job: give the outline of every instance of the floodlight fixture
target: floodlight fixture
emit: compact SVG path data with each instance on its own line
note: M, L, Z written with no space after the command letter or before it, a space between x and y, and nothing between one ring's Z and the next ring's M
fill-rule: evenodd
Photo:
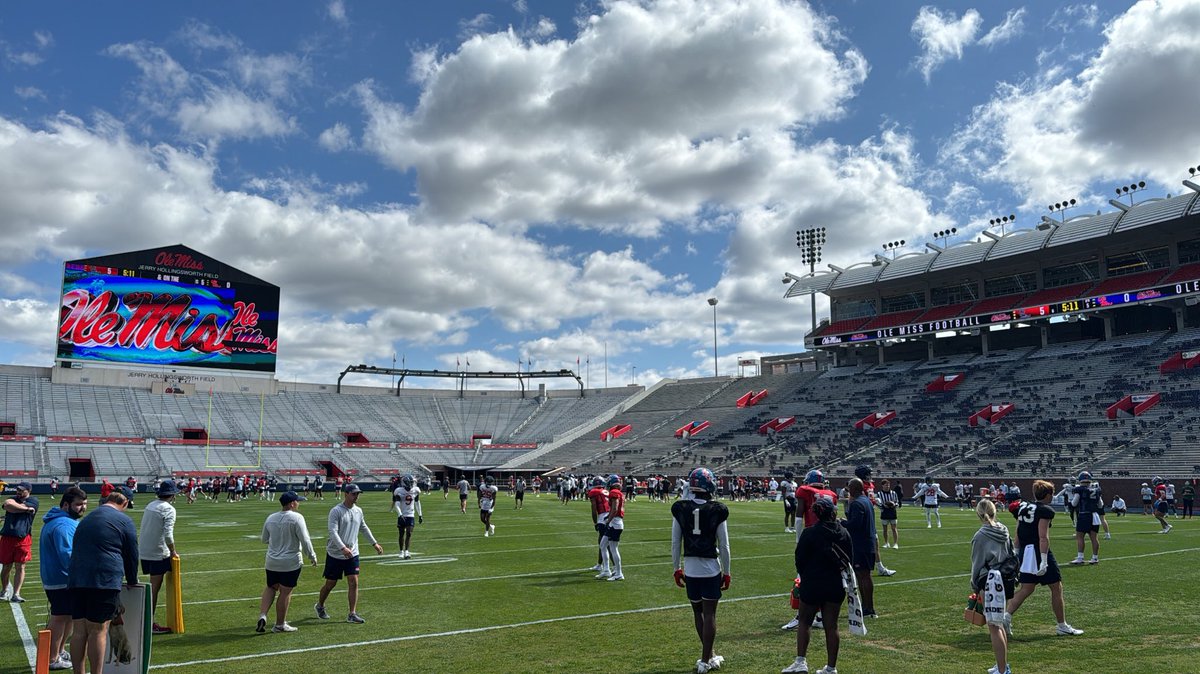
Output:
M1076 199L1072 198L1070 199L1066 199L1048 206L1048 210L1054 213L1062 213L1062 221L1065 222L1066 218L1065 211L1077 205Z
M1146 185L1145 181L1138 181L1138 182L1116 187L1115 191L1118 197L1128 195L1130 200L1130 206L1134 205L1133 194L1139 191L1146 189Z

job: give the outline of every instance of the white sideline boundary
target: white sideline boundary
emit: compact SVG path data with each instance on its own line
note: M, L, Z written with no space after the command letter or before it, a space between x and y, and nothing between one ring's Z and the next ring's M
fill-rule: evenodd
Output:
M610 617L690 608L690 604L674 604L670 605L585 614L514 623L432 633L378 639L234 656L150 665L149 669L161 669L248 660L290 654L294 654L386 644L480 633L542 625ZM919 583L968 577L969 573L899 580L878 581L875 585L880 586ZM1188 548L1109 558L1102 560L1109 562L1200 551L1200 547ZM788 592L727 599L723 599L721 603L737 603L787 597ZM545 575L544 574L521 574L523 575Z
M10 605L22 643L31 671L36 671L36 662L37 650L36 643L31 634L19 603L11 603Z

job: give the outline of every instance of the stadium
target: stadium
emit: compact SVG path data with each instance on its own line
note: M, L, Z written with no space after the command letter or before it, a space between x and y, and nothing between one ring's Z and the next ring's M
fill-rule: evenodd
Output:
M590 389L572 372L445 372L353 364L326 383L283 382L274 377L280 288L182 245L66 261L55 361L50 367L0 367L0 479L32 482L45 500L51 478L95 491L101 482L138 481L140 498L156 481L271 476L285 489L321 475L327 491L347 477L368 492L368 516L390 554L364 561L368 599L380 620L358 635L330 634L297 618L304 639L285 645L255 641L232 615L258 555L257 524L272 505L249 497L242 506L209 499L180 506L186 633L155 637L152 668L256 671L283 661L293 671L324 671L329 657L351 652L379 671L460 671L486 652L512 659L500 671L599 670L575 660L606 646L596 635L613 629L638 660L615 667L623 671L682 671L687 622L671 619L669 648L650 635L682 604L670 591L663 549L668 516L645 492L650 477L671 484L698 464L714 470L722 493L817 467L840 485L862 464L900 483L905 494L929 475L942 484L1012 482L1027 494L1035 477L1060 481L1087 469L1136 510L1138 487L1153 474L1180 483L1200 474L1196 371L1200 358L1200 187L1185 181L1188 192L1074 217L1045 218L1037 227L897 256L785 277L788 298L826 293L833 314L803 337L804 351L762 358L756 375L661 381L651 386ZM752 495L732 508L737 554L735 589L721 631L733 671L774 671L790 640L779 636L791 551L775 523L779 505ZM948 507L946 531L904 530L914 549L885 556L906 575L878 582L893 620L870 625L895 642L936 646L947 658L972 637L966 626L927 631L960 608L962 560L938 563L936 550L966 543L975 517ZM1075 622L1097 632L1117 614L1130 620L1127 596L1145 591L1148 605L1191 611L1183 593L1162 590L1189 583L1195 532L1185 529L1167 540L1141 537L1154 529L1132 517L1114 521L1113 561L1092 572L1107 582L1070 580L1069 603L1089 607ZM659 566L616 589L590 581L587 513L553 493L562 476L623 475L644 521L625 544L633 566ZM486 474L508 492L517 478L541 486L527 512L502 505L499 538L485 539L437 489L464 479L476 485ZM388 543L388 490L406 473L427 487L425 518L412 559L399 558ZM1139 635L1107 635L1120 662L1158 662L1162 671L1186 671L1180 652ZM920 671L964 671L960 662L922 665L868 642L848 647L871 672L899 659ZM1046 646L1044 671L1076 671L1081 646L1058 641ZM1 648L10 664L32 655L26 642ZM1144 559L1160 580L1152 585L1129 575ZM314 537L322 530L323 505L308 504ZM469 387L483 378L513 385L510 390ZM420 377L455 388L404 386ZM31 600L34 624L46 607Z

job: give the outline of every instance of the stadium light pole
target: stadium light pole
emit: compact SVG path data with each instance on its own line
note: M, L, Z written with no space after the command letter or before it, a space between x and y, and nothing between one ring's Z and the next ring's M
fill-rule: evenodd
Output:
M989 227L1001 227L1001 236L1004 236L1006 232L1006 227L1012 224L1015 224L1015 214L1010 214L1010 215L989 219Z
M900 241L887 242L882 245L882 249L886 252L890 252L893 260L897 257L898 250L904 247L906 244L906 240L898 240Z
M951 228L939 231L934 233L933 237L936 241L940 241L943 247L946 247L949 238L957 234L957 227L951 227Z
M801 249L802 259L802 264L808 264L810 275L815 274L815 265L821 261L821 255L826 238L826 227L814 227L796 231L796 246ZM815 332L816 324L815 293L810 293L810 306L811 332Z
M1130 206L1134 206L1134 193L1144 190L1146 188L1146 184L1143 180L1126 186L1121 186L1114 188L1118 198L1125 195L1128 195L1130 200Z
M1048 210L1052 213L1061 213L1061 222L1065 223L1066 218L1065 211L1077 205L1076 199L1072 198L1070 199L1055 203L1048 206Z
M713 310L713 328L714 372L714 377L719 377L718 366L717 335L717 309L718 299L715 297L710 297L707 301Z

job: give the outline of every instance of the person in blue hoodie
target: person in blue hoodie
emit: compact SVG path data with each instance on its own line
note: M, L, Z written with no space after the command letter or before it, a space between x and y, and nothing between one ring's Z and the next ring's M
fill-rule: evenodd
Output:
M73 547L73 540L78 523L88 505L87 495L82 489L72 486L64 492L59 506L51 508L44 517L39 542L40 575L49 604L52 662L48 665L50 670L66 670L72 668L70 657L64 647L72 625L72 610L70 593L68 589L69 570Z

